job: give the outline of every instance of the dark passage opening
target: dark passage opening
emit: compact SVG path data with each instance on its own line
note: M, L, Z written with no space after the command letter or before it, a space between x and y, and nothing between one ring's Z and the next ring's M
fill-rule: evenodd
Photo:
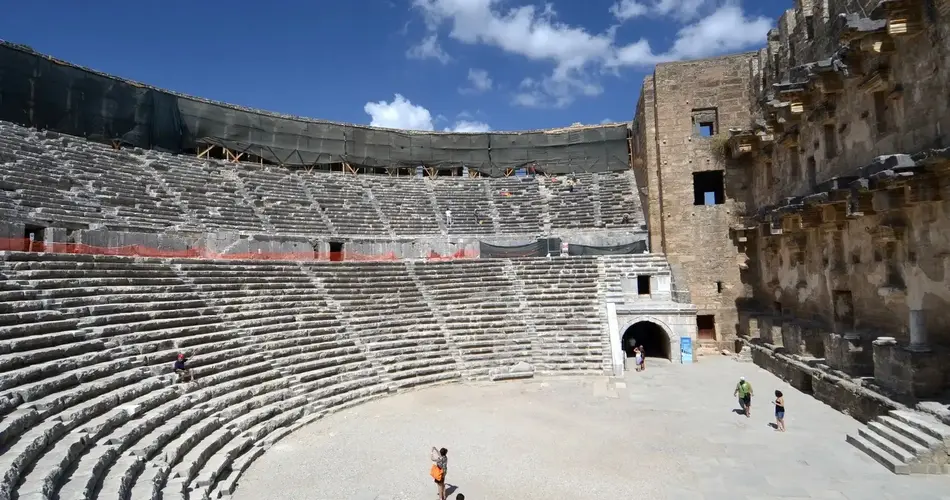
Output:
M31 252L40 252L44 251L45 232L45 228L41 226L26 225L24 229L24 238L26 243L25 250Z
M650 275L637 275L637 283L638 295L650 295L651 292L650 287Z
M343 242L338 242L333 241L329 242L330 254L330 261L343 261L343 249L344 245Z
M624 351L628 357L633 357L633 348L640 345L647 357L659 357L667 359L671 359L670 346L670 341L665 332L661 327L654 323L646 321L641 321L629 327L623 335L622 343Z
M724 172L721 170L707 171L693 173L694 205L716 205L725 203L724 186Z
M697 327L697 337L701 340L716 340L715 315L697 315L696 319Z

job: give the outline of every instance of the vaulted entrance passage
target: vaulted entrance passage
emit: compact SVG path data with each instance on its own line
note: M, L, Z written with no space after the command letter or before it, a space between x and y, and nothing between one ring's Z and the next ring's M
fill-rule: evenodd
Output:
M670 340L664 330L658 325L649 321L640 321L630 326L623 334L622 343L623 349L628 357L633 357L633 348L636 346L641 346L646 357L659 357L667 359L671 359L670 346Z

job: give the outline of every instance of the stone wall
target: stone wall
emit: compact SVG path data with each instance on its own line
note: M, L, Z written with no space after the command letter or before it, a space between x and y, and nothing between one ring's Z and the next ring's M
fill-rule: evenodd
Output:
M797 389L864 423L868 422L895 409L907 409L903 405L862 386L860 382L835 373L827 367L808 365L784 353L782 349L766 344L748 343L752 351L753 363L775 374Z
M78 243L90 246L112 248L138 245L151 249L170 251L204 249L210 254L284 253L305 254L309 252L329 253L329 241L342 241L344 253L362 256L391 255L401 259L420 259L429 257L431 253L447 256L463 251L467 257L478 257L480 241L499 246L517 246L537 242L538 236L491 235L457 238L441 236L410 238L355 238L311 239L300 236L252 235L224 232L205 233L191 232L176 232L154 233L102 230L45 228L42 240L48 243ZM593 246L615 246L641 240L645 237L641 231L613 229L603 230L562 232L554 231L552 236L570 244ZM0 238L21 239L24 235L24 225L16 223L1 223Z
M839 178L851 176L891 155L909 155L947 146L950 127L950 68L944 63L950 50L950 8L942 11L945 2L911 1L909 35L890 34L888 29L902 17L876 7L877 1L801 0L783 15L767 40L767 47L753 57L750 90L762 111L761 117L774 141L755 145L744 161L751 174L751 215L791 197L807 197ZM836 325L836 329L862 331L867 338L883 334L895 337L899 344L910 343L910 311L920 311L930 343L950 343L950 287L945 286L950 263L950 207L943 200L950 195L950 185L945 176L928 176L906 187L882 186L848 198L862 210L831 208L851 216L832 221L806 204L799 210L771 218L774 226L786 225L779 235L760 230L761 239L752 257L758 274L750 284L761 303L777 302L788 314Z
M749 98L750 61L753 54L738 54L714 59L657 65L654 74L645 79L633 127L634 165L638 180L645 179L649 198L645 204L652 249L666 253L671 264L681 267L699 315L715 315L716 341L699 341L706 347L733 347L736 321L736 300L747 294L740 278L740 266L745 260L729 237L730 229L745 211L748 173L723 155L721 147L729 129L744 126L750 121ZM715 204L696 204L694 193L695 173L721 172L723 188L714 196ZM701 125L711 128L703 131Z
M633 170L642 196L644 187L646 191L646 201L641 197L641 204L647 223L651 250L655 252L666 252L662 235L663 221L660 208L662 197L662 179L660 175L658 157L659 146L657 138L654 78L651 74L645 78L641 91L632 128L631 149L633 156Z
M898 395L916 399L929 398L940 396L943 388L947 381L942 365L947 360L947 352L943 349L927 352L913 352L898 346L893 338L882 337L873 342L873 356L874 378L884 388Z

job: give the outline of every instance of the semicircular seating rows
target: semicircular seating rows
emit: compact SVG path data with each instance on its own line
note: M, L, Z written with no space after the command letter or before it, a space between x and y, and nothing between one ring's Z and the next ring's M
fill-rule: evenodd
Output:
M308 262L138 258L94 255L0 252L0 500L182 499L218 498L231 493L242 471L271 444L294 429L335 410L406 389L457 380L487 378L491 370L527 361L540 373L604 373L611 364L604 318L605 263L614 257L588 257L440 262ZM187 353L197 381L178 385L170 367L177 353ZM652 265L662 256L623 256L624 262Z
M538 176L497 178L429 177L398 177L315 172L244 163L232 163L137 149L119 150L80 138L0 122L0 216L9 221L31 221L37 224L138 232L185 231L302 236L327 235L387 238L433 235L547 234L552 230L612 228L640 231L645 222L632 172L576 173L574 187L568 187L557 178Z

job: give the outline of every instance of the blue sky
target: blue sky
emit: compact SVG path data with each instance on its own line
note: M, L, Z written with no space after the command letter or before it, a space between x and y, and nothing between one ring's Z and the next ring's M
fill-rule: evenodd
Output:
M0 18L0 37L71 62L176 91L267 110L336 121L425 130L518 130L632 120L642 80L656 62L704 57L764 46L766 32L793 0L345 0L197 1L165 0L161 2L101 0L92 1L34 0L7 3Z

